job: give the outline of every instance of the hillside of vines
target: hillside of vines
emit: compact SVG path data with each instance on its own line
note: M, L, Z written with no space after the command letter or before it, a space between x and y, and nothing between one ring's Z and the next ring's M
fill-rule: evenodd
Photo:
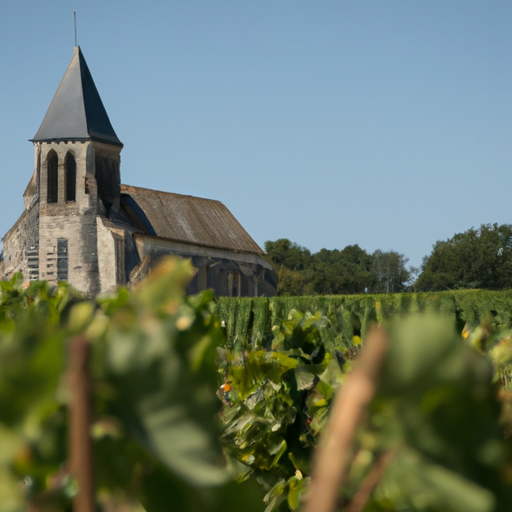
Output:
M274 336L274 327L278 325L294 311L302 313L314 313L319 312L329 320L329 327L320 330L323 340L350 347L354 336L364 337L369 326L378 321L379 316L386 320L412 313L439 313L451 319L460 333L465 325L475 325L485 322L491 322L504 328L512 328L512 290L499 291L477 290L460 290L445 292L406 293L395 294L296 297L250 298L217 298L217 313L223 322L226 339L232 345L249 343L253 347L268 345Z

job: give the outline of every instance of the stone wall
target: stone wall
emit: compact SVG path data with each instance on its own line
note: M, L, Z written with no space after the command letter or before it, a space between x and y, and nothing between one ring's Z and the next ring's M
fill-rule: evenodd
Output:
M97 219L98 267L99 265L100 287L101 292L109 292L114 291L119 285L125 285L127 281L126 272L126 242L125 244L126 233L124 229L108 226L105 220L98 216Z
M150 267L154 266L160 258L166 255L173 254L190 259L197 272L190 284L187 291L192 294L210 288L219 296L275 296L277 287L277 275L273 268L262 256L252 253L246 253L177 242L166 239L139 234L132 234L140 261L150 258L151 262Z
M24 211L19 219L3 238L4 267L3 274L5 279L10 279L15 272L22 272L26 280L33 279L39 279L39 265L37 256L38 250L39 210L37 203L27 210ZM29 270L29 256L31 268Z
M60 275L62 276L62 267L67 266L67 281L78 290L88 294L93 295L99 292L99 274L97 252L97 238L96 217L91 211L80 215L72 209L68 209L64 212L51 214L47 211L45 215L40 217L40 246L39 250L40 272L40 279L56 282L61 279L59 275L59 264L61 269ZM67 255L65 261L62 252L58 255L59 242L61 246L67 240Z
M112 256L112 236L107 240L105 232L101 231L102 240L98 240L98 231L102 226L99 216L105 215L108 208L118 208L119 198L116 204L115 195L120 195L119 172L120 148L92 141L80 142L37 143L36 150L40 156L40 189L39 253L40 277L53 283L64 278L76 289L90 295L95 295L101 291L112 289L116 284L115 260ZM105 178L102 174L104 168L96 169L97 164L104 161L117 170L108 188L108 205L98 198L98 183L96 173L104 187ZM57 202L48 202L48 177L49 157L56 153L58 160L57 183ZM66 191L67 170L66 165L68 153L74 157L76 164L76 188L74 200L67 200ZM100 272L99 255L104 251L102 262L102 273ZM114 280L112 276L112 265L114 269Z

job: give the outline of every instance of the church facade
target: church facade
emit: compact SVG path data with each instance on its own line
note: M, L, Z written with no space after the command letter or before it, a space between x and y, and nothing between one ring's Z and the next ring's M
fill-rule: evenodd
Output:
M26 210L3 238L3 258L0 265L4 280L21 271L27 280L67 281L78 290L91 296L140 281L163 255L174 254L190 259L197 270L188 291L194 293L212 287L221 296L270 296L276 293L277 275L264 253L223 204L218 201L124 185L120 181L120 154L123 147L111 124L80 48L76 47L71 61L38 131L32 140L35 150L35 162L33 174L23 196Z

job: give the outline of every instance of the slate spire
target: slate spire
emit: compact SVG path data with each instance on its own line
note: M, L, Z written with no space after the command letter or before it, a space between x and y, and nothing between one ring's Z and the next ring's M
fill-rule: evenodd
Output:
M115 145L122 146L112 126L80 48L76 46L72 59L47 111L42 123L31 142L44 142L73 140L78 141L93 140Z

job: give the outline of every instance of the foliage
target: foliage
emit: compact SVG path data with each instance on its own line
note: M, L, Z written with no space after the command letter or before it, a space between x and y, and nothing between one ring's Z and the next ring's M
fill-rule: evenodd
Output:
M313 254L308 250L287 239L279 239L274 242L268 241L264 244L267 255L276 267L279 275L278 295L285 296L349 294L364 293L369 291L378 293L399 292L404 291L411 276L411 269L406 268L407 259L402 254L392 251L385 252L378 250L371 255L357 245L350 245L341 250L333 250L323 249Z
M404 255L394 251L376 251L371 255L356 245L347 246L342 250L331 250L323 249L313 254L308 250L287 239L280 239L274 242L269 241L265 243L267 254L278 270L280 281L277 294L281 296L374 293L400 293L412 288L417 291L440 291L462 289L481 289L500 290L512 288L512 225L495 223L482 225L457 234L445 241L436 242L430 255L424 257L418 279L412 284L419 269L405 267L408 261Z
M505 289L512 287L512 225L498 225L482 224L479 229L472 228L463 233L457 234L445 241L438 241L434 246L431 254L423 260L421 272L415 284L415 289L419 291L429 291L466 288Z
M307 269L311 263L311 255L310 251L287 239L279 239L274 242L270 241L265 242L265 250L268 256L276 266L282 266L292 271L299 271Z
M357 245L346 246L342 251L323 249L313 255L313 264L311 269L307 273L309 281L311 282L315 293L323 295L364 293L372 285L373 277L371 272L372 260L371 256Z
M411 276L411 271L406 268L407 258L395 251L384 252L379 249L372 254L372 273L374 277L374 282L371 291L374 293L397 293L405 291Z
M386 510L390 500L396 509L453 511L472 510L476 511L509 510L512 500L509 474L512 469L512 457L499 424L500 408L495 387L492 383L492 366L489 360L463 342L449 319L424 316L396 320L389 326L390 338L390 349L381 379L380 389L372 408L372 416L368 431L375 436L373 452L392 450L394 460L375 491L372 505L375 510ZM400 489L396 485L397 480L401 482Z
M385 323L392 342L379 389L355 444L348 485L340 492L343 507L361 490L383 460L387 461L365 508L366 512L392 510L491 512L510 509L511 445L504 432L512 433L512 292L463 291L428 294L394 294L324 297L291 297L215 300L209 292L187 298L183 290L192 272L187 263L171 261L133 292L122 289L95 302L84 300L64 284L31 283L25 290L19 277L0 283L0 511L21 511L28 501L45 512L66 510L77 486L66 468L67 438L67 342L72 336L85 335L93 348L96 472L99 502L141 504L149 512L169 510L262 510L260 491L254 485L255 477L264 488L267 512L298 509L309 484L311 454L324 428L332 399L359 353L365 335L372 322ZM215 417L220 405L215 390L222 401L220 428ZM228 483L236 474L243 484Z
M219 405L215 396L217 380L213 365L216 347L222 336L216 316L212 314L212 296L209 291L194 297L185 297L184 287L192 275L189 263L174 260L169 262L132 294L121 288L115 295L99 299L98 303L74 300L65 284L53 288L45 283L33 283L24 291L18 277L9 283L2 283L0 301L0 433L3 449L0 471L0 511L21 510L26 499L46 511L65 510L77 487L66 469L67 391L65 376L67 339L76 335L85 335L92 343L96 423L93 427L96 449L98 499L141 503L148 512L169 510L169 502L179 510L235 510L245 500L240 492L259 495L251 486L230 488L231 471L226 464L218 439L215 416ZM253 505L248 501L244 508L258 511L258 497Z
M2 510L17 510L21 505L24 495L30 498L44 489L47 477L58 474L65 441L61 427L64 421L60 405L55 395L64 366L62 346L64 333L60 330L60 320L68 311L75 298L66 284L54 290L46 283L32 283L24 290L21 275L16 275L9 281L0 282L0 436L2 447L2 455L0 459L0 506ZM60 495L68 492L67 482L62 482L62 491L54 500L59 501ZM22 484L16 484L17 478L22 476Z
M328 330L320 330L323 343L327 343L340 334L346 344L355 336L364 336L369 325L380 317L385 320L390 320L395 317L418 312L440 312L450 317L460 332L466 323L473 324L485 321L490 317L504 327L512 327L512 291L461 290L456 291L429 293L410 293L374 295L366 294L362 295L297 297L217 298L217 313L225 325L225 330L228 346L234 346L240 343L249 343L253 346L270 344L273 337L272 328L288 317L290 311L295 310L304 314L313 311L319 311L328 318L333 327Z
M287 296L294 295L308 295L314 292L306 277L305 271L311 267L312 260L310 251L294 243L287 239L279 239L274 242L270 241L265 242L265 250L268 257L276 267L278 274L278 294Z
M278 278L277 294L281 296L301 296L313 294L313 288L311 284L308 280L304 272L295 270L291 270L283 265L277 266Z
M232 350L225 348L219 350L219 369L222 373L225 383L221 389L221 396L225 405L221 417L223 428L222 440L230 456L245 464L267 490L265 500L268 504L267 510L295 510L299 507L300 496L309 481L307 475L312 450L327 418L328 404L335 390L343 379L342 369L345 358L351 358L354 354L331 342L327 347L322 343L320 331L328 327L329 321L321 313L304 315L292 310L288 319L275 327L273 343L268 348L240 346Z
M502 353L494 358L508 363L512 358L510 337L504 352L501 337L496 332L492 342L482 342L482 326L471 333L468 326L461 337L452 318L426 315L393 320L388 326L391 345L382 375L380 389L371 406L370 415L359 435L354 450L349 481L340 496L340 507L348 505L385 457L388 461L364 510L373 511L398 510L425 511L466 511L483 512L511 510L512 453L499 424L500 406L492 379L492 366L489 360L462 341L479 339L479 347L501 347ZM309 482L311 452L325 423L330 403L337 387L342 385L360 343L359 337L353 337L351 350L344 344L322 342L321 332L332 330L331 320L321 314L301 314L292 309L287 320L275 325L273 342L265 348L239 346L221 353L221 370L226 380L222 393L225 405L222 415L224 426L223 440L230 455L244 464L268 490L266 499L268 511L297 510ZM488 323L485 333L490 340ZM340 332L338 343L344 338Z

